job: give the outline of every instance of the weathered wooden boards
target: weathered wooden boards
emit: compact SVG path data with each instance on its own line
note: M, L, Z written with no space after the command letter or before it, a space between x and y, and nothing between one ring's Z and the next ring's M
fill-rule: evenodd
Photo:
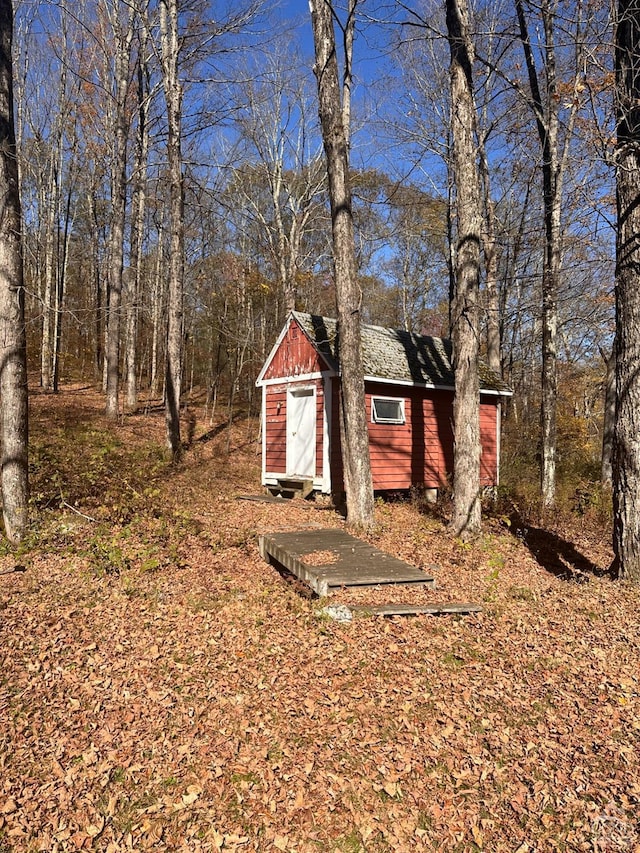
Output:
M370 587L391 586L399 584L435 588L435 579L424 571L387 554L339 529L322 529L282 533L264 534L259 537L259 547L262 558L272 564L280 564L305 583L319 596L326 596L333 590L344 587ZM481 612L483 607L474 603L441 603L415 605L390 603L379 605L338 606L336 616L329 612L326 614L341 621L350 621L355 616L381 615L386 616L465 614ZM325 611L332 611L330 605Z
M350 623L355 618L377 616L389 617L402 616L435 615L442 615L451 614L464 615L481 612L482 606L472 603L437 603L426 605L417 605L390 603L378 605L358 605L330 604L317 611L317 615L324 616L341 623Z
M349 606L353 615L374 615L391 616L414 615L433 615L456 614L463 615L481 612L483 606L473 603L436 603L425 605L394 604Z
M435 579L424 571L379 550L339 529L324 529L284 533L264 534L259 537L259 547L262 558L271 563L279 563L310 586L319 596L327 596L332 590L344 587L373 587L396 584L435 587Z

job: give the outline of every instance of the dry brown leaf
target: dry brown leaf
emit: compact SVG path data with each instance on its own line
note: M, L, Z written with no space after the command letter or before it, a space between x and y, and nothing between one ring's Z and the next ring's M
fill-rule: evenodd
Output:
M197 461L188 452L182 469L168 469L152 512L141 508L135 520L114 521L104 507L104 526L87 523L77 531L60 515L30 558L29 574L0 577L3 633L0 694L0 805L0 834L15 851L99 849L109 851L276 849L275 840L298 853L361 846L399 850L464 850L470 845L497 853L592 848L597 831L625 839L626 849L637 848L640 762L637 662L640 652L638 592L595 576L587 585L567 584L546 571L522 542L489 518L483 541L461 548L450 540L441 522L403 502L377 505L376 546L418 564L438 563L438 595L447 600L481 600L485 613L473 618L356 619L349 625L326 624L313 618L312 605L258 557L255 531L323 526L326 517L304 503L264 504L234 501L234 493L256 489L260 471L250 443L222 460L221 446L211 441ZM69 415L62 400L35 398L34 429L60 443ZM121 448L141 446L153 428L162 442L162 419L133 415L113 429ZM130 566L110 575L90 568L90 543L113 556L126 550ZM390 600L388 590L341 590L333 599L346 605ZM103 429L98 395L90 412L72 396L78 419ZM397 589L394 599L415 604L433 601L432 590ZM601 557L607 549L585 530L573 544ZM160 557L160 568L141 570L145 556Z

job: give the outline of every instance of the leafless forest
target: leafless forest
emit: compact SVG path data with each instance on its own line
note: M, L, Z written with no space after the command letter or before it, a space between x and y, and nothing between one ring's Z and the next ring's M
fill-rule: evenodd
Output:
M140 391L163 394L169 361L173 395L205 388L211 409L255 408L253 381L291 306L331 316L336 314L325 165L318 123L310 24L307 10L290 5L277 12L247 3L213 11L206 3L42 3L17 3L14 48L16 123L23 215L29 363L43 390L56 389L60 381L83 378L103 387L109 416L135 408ZM475 88L485 228L480 304L481 350L515 390L506 425L512 422L515 454L533 463L557 431L559 473L580 465L598 480L606 373L613 333L614 208L612 54L609 12L598 4L525 5L483 4L474 10ZM357 8L353 62L351 162L358 273L364 321L448 336L453 215L447 43L444 16L437 8L379 5ZM540 433L543 370L555 425ZM553 170L553 200L546 190L545 168ZM540 144L552 147L552 163Z
M640 10L634 0L619 0L617 11L595 0L414 3L360 0L269 3L196 0L0 0L0 339L0 416L5 535L0 541L0 853L92 851L290 851L294 853L640 851L639 589L637 416L639 358ZM259 557L259 533L347 526L328 499L260 502L260 487L260 424L256 377L292 308L353 323L356 369L359 322L453 338L455 387L457 425L478 416L478 371L489 369L514 391L501 410L501 483L482 496L466 459L434 505L421 493L367 497L358 533L374 546L435 574L436 590L396 590L398 604L476 602L482 611L466 616L330 619L306 587ZM333 604L382 603L385 592L341 589ZM27 519L26 372L29 396Z

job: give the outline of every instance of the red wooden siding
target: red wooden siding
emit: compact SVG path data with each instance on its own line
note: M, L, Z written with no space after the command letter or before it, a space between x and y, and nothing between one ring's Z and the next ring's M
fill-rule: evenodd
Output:
M497 485L498 479L498 438L497 434L498 422L498 400L494 398L481 398L480 411L480 429L482 450L480 464L480 480L482 486L490 486Z
M287 395L286 386L267 386L265 397L264 425L266 441L266 451L265 468L267 472L286 473L286 401Z
M327 369L327 365L296 322L292 321L283 340L276 351L268 368L263 378L266 380L276 378L289 378L294 379L298 376L316 373Z
M331 483L332 491L339 494L344 491L343 468L340 434L340 406L339 381L337 377L333 377L328 380L331 386L332 401L331 406L330 447L330 465Z
M408 489L413 485L423 485L429 488L440 488L450 478L453 468L452 393L448 391L388 385L380 383L367 383L366 400L374 490ZM481 467L481 485L494 485L497 481L497 439L496 435L497 401L482 399L480 410L480 423L482 448ZM371 401L372 395L404 400L405 424L371 423ZM334 388L331 435L331 473L333 490L343 489L339 425L339 403L337 389Z
M271 385L266 387L265 401L264 424L266 439L266 450L265 469L267 473L286 475L286 433L288 389L296 386L297 382L280 385ZM323 435L324 413L324 393L321 380L307 381L299 384L305 387L315 386L316 390L316 466L315 477L323 477Z
M375 490L405 489L417 484L435 488L441 486L445 482L452 463L451 396L450 392L371 384L367 389L366 399L373 481ZM371 399L372 395L404 400L405 424L396 424L371 423Z

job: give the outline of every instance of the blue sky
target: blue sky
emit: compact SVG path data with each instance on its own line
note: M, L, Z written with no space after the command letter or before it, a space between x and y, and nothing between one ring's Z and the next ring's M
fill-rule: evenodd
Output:
M298 43L304 55L313 56L313 39L311 25L311 20L308 0L283 0L279 5L282 18L289 19L297 25ZM369 40L365 39L357 27L354 51L354 63L356 67L356 78L363 80L371 79L375 76L381 57L372 50Z

